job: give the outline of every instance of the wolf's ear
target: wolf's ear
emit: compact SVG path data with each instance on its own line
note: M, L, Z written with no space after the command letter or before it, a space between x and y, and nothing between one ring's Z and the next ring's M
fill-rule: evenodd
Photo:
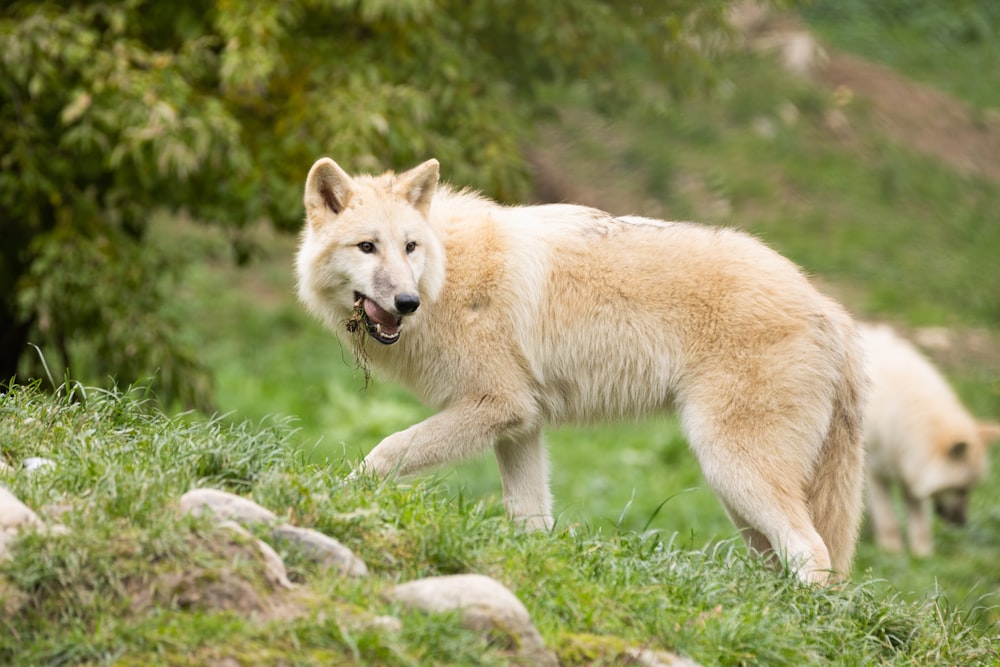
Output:
M401 194L426 217L439 180L439 162L435 159L431 159L405 172L398 177L397 191Z
M331 158L322 158L313 165L308 174L305 188L304 201L307 217L311 224L319 224L324 218L324 211L328 210L335 214L339 214L345 208L353 193L353 181Z
M980 438L985 445L989 445L994 442L1000 440L1000 423L994 422L979 422L977 425L978 427Z

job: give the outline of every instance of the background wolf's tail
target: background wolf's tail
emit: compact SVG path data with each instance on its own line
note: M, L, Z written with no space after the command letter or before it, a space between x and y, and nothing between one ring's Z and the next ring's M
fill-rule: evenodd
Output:
M865 454L863 442L863 416L868 385L863 351L853 326L845 327L848 337L829 431L823 445L809 493L810 508L814 525L828 548L833 569L845 578L850 572L862 517L865 470Z

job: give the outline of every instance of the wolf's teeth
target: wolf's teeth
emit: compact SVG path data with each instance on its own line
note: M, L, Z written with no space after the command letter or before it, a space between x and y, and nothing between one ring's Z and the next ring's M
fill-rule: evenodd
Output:
M380 323L376 323L376 332L380 335L382 335L382 327Z

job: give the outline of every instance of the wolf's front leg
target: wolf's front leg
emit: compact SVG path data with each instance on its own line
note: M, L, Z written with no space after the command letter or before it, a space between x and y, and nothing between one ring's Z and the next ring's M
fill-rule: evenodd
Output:
M424 469L470 457L489 448L492 443L488 439L460 426L460 416L443 412L415 425L386 437L368 454L351 476L366 472L382 479L392 474L404 475L418 472Z
M540 428L534 432L515 440L504 440L497 443L494 449L499 468L503 489L504 504L509 515L530 530L549 530L553 527L551 494L549 488L549 464Z
M431 467L467 458L487 450L503 442L519 442L537 437L540 430L535 414L529 403L493 396L484 396L453 404L432 417L383 439L366 457L354 474L363 471L384 477L392 473L409 474Z

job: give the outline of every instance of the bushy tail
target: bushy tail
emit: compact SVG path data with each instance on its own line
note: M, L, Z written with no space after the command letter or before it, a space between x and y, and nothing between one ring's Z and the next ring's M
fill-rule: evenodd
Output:
M865 471L865 451L863 441L863 418L868 382L863 353L853 327L848 329L850 337L846 348L829 431L822 448L809 494L811 512L814 525L828 548L833 569L841 576L846 577L850 572L862 518Z

